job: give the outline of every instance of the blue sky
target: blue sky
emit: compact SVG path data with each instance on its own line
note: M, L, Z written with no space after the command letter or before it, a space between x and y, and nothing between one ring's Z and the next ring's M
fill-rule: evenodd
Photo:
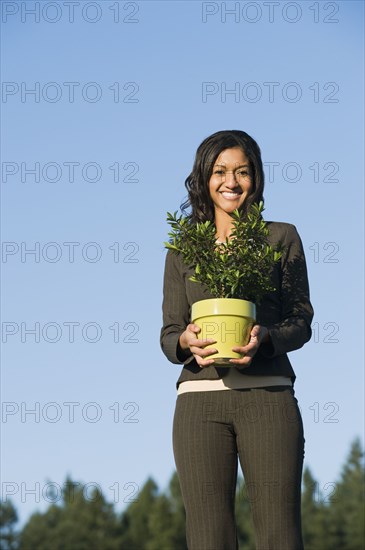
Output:
M175 468L172 451L171 430L180 366L169 364L160 349L162 281L167 233L166 212L177 210L185 195L184 181L191 169L196 149L205 137L221 129L243 129L260 144L266 173L265 219L294 223L304 241L314 313L312 342L290 355L297 377L295 388L303 417L306 441L305 464L309 466L327 499L353 439L363 434L364 387L363 368L363 148L363 2L313 2L83 1L71 5L64 2L2 2L2 203L1 220L2 242L2 500L12 497L23 523L31 512L49 506L49 486L62 488L66 474L85 485L85 494L96 483L119 511L135 498L149 475L164 490Z

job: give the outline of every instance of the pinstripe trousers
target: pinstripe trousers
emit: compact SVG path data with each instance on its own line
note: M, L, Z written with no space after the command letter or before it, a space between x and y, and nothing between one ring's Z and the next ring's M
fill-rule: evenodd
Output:
M304 441L302 420L293 388L286 386L273 386L269 388L189 392L178 395L173 422L173 451L186 513L186 537L189 550L238 550L235 517L235 499L238 463L239 459L251 508L257 550L303 550L300 509L302 471L304 455Z

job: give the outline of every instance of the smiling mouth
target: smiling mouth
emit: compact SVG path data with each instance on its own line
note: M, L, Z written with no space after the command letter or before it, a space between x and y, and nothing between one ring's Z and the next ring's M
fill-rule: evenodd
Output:
M221 194L225 199L230 200L234 200L240 197L243 194L240 192L234 192L222 191Z

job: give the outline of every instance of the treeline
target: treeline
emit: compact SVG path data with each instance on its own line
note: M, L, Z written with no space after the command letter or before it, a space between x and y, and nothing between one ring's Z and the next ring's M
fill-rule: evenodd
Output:
M154 480L149 478L138 494L138 500L131 502L121 514L116 513L113 503L107 502L104 496L94 488L92 495L85 495L82 486L67 478L61 501L50 505L46 511L33 513L22 529L18 531L16 527L18 519L16 510L10 500L1 504L0 522L1 550L186 550L185 529L185 514L177 474L173 473L167 492L160 492ZM325 483L321 488L307 467L303 473L302 513L305 550L364 550L364 453L359 439L352 443L348 457L337 482ZM250 505L242 478L238 481L236 499L236 512L240 550L255 550L253 527L251 522Z

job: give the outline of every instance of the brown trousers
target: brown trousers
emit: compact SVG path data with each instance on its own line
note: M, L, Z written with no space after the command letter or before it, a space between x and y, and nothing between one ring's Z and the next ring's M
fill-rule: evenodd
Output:
M243 472L248 498L251 506L257 550L303 550L300 509L301 499L301 482L304 452L303 424L293 388L286 386L278 386L269 388L181 393L177 398L173 424L173 450L186 513L186 537L189 550L236 550L238 546L235 519L235 498L237 477L238 457Z

